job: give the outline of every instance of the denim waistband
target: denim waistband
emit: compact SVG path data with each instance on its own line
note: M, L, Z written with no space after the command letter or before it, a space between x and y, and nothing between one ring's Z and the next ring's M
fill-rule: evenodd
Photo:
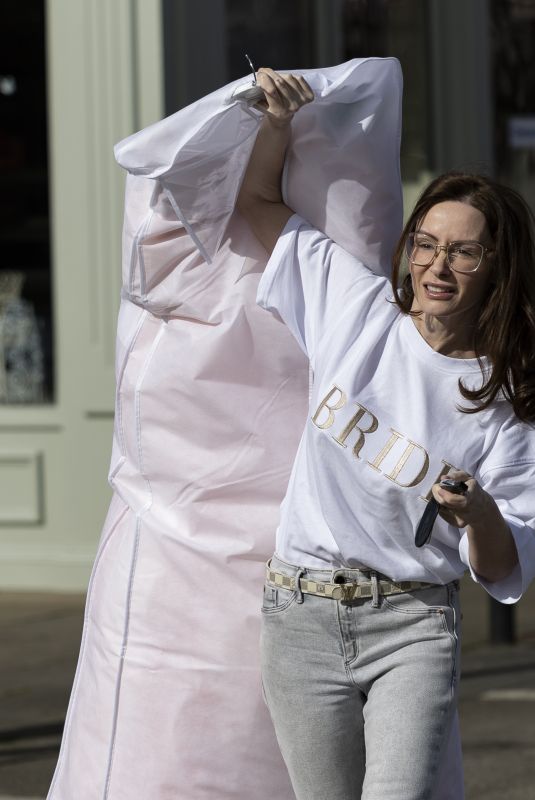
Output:
M362 566L356 568L352 568L341 566L336 566L325 568L326 569L291 564L283 560L275 553L270 561L271 567L286 575L293 576L299 574L318 581L333 582L336 576L342 576L350 581L355 581L368 580L371 574L375 573L379 579L391 580L390 577L371 568Z

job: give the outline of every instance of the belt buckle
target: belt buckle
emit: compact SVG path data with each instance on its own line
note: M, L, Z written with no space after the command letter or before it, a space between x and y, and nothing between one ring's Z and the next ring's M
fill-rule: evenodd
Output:
M340 590L342 602L350 602L356 598L360 597L360 588L359 584L355 582L345 583L337 584Z

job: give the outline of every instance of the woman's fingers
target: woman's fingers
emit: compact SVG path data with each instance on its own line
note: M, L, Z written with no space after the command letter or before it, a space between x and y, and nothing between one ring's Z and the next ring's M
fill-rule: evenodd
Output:
M302 76L298 76L291 74L289 74L284 76L289 86L293 89L295 98L297 98L301 106L314 100L314 93L306 81Z
M265 104L260 104L266 112L280 119L285 118L289 119L304 105L313 100L314 94L302 76L278 73L269 68L260 68L257 73L257 79L258 83L264 91L266 96Z
M463 481L468 487L465 493L459 494L452 492L447 489L440 486L440 483L436 484L436 491L435 495L436 499L444 505L455 509L464 508L470 501L476 486L476 481L467 472L459 470L451 470L446 477L455 481Z
M279 89L279 83L275 72L267 68L260 68L257 73L257 82L263 90L265 95L265 101L258 104L267 113L277 117L283 117L288 115L288 111L287 104L282 92Z
M277 73L268 68L260 68L257 72L257 83L267 92L275 96L278 96L277 79Z
M464 481L468 487L466 492L462 494L456 494L442 487L437 483L433 485L432 490L433 495L440 507L439 512L440 516L447 522L458 527L463 527L468 524L479 508L478 498L482 491L476 480L465 471L458 470L452 471L446 477L458 481Z
M310 86L304 78L304 77L299 75L291 77L295 77L303 94L306 99L306 102L312 102L315 96L313 91Z
M272 97L275 102L281 103L285 108L297 99L296 91L292 81L293 76L283 75L269 68L261 68L258 72L258 81L264 90Z

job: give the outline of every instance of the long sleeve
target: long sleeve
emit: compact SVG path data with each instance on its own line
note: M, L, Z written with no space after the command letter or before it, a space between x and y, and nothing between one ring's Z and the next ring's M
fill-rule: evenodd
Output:
M228 260L223 252L233 218L236 199L262 117L261 113L238 102L229 102L235 82L116 144L115 159L128 171L124 236L123 288L127 298L155 312L206 318L211 300L201 292L202 285L213 287L218 298L228 286L216 286ZM283 196L292 209L375 272L386 276L390 268L391 255L402 225L402 201L399 159L402 78L396 59L356 59L339 66L301 71L315 92L315 100L296 115L292 124L292 137L283 175ZM253 252L233 252L240 269L230 280L236 282L245 269L261 270L268 258L255 247Z
M383 299L389 292L389 282L373 273L356 258L295 214L287 223L269 260L258 287L257 301L261 307L278 314L287 326L314 368L316 350L323 338L333 332L340 319L350 314L355 326L369 313L374 303Z

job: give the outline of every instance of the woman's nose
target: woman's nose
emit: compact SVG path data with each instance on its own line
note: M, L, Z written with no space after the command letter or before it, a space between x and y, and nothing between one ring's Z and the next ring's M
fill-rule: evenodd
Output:
M431 269L437 274L447 273L452 272L447 258L447 251L446 247L441 247L432 264Z

